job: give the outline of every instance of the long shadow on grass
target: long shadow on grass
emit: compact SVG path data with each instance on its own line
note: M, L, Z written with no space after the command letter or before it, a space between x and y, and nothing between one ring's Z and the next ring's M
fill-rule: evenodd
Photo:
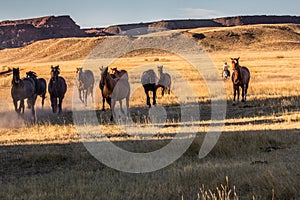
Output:
M61 173L69 171L75 171L84 174L82 175L96 172L101 174L101 171L108 168L95 159L86 149L83 143L56 144L42 144L24 145L0 146L0 182L18 182L18 178L31 177L40 177L46 174L50 174ZM211 162L220 159L220 162L229 159L249 160L247 165L264 164L272 163L272 157L264 156L264 163L254 162L247 158L262 154L266 154L278 151L278 152L293 148L299 145L299 130L259 130L257 131L241 131L222 134L217 144L207 157L200 162ZM136 152L149 152L159 149L168 143L171 139L165 139L153 140L156 136L151 137L153 138L131 141L113 141L114 144L126 150ZM201 146L205 133L198 133L194 142L182 157L169 167L181 168L185 166L199 165L198 152ZM116 174L120 173L111 169L112 178L119 178ZM283 156L282 162L285 161Z
M241 102L235 106L231 106L231 101L227 101L226 119L232 119L253 118L262 116L266 117L271 116L283 115L289 112L295 112L300 111L300 96L291 96L287 97L281 97L264 99L254 100L250 100L245 103ZM74 125L73 113L69 110L65 110L61 115L53 114L50 109L36 109L38 124L65 125ZM146 124L151 121L148 116L149 108L145 106L138 107L130 107L130 117L134 123L142 124ZM182 107L178 104L163 104L164 109L166 110L167 116L166 120L167 124L182 122L181 117L181 111ZM87 114L87 112L94 112L99 124L112 124L110 121L110 110L106 109L105 111L97 110L89 110L77 111L77 116L83 116ZM0 117L1 121L11 121L23 119L23 124L32 125L31 116L28 112L22 117L18 117L18 115L13 115L14 111L7 112L0 112ZM200 121L207 121L211 119L211 102L198 102L200 109L199 111L200 115ZM257 124L279 122L274 119L255 119L242 122L234 122L226 123L229 125L240 125L252 123ZM190 106L193 104L187 104L183 106ZM8 122L7 125L11 125L11 122ZM203 125L209 125L208 124L200 123ZM20 124L18 121L16 127ZM8 126L9 128L14 126Z

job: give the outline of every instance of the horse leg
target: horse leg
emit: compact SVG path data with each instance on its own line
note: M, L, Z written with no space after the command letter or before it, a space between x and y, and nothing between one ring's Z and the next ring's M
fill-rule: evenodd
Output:
M102 111L106 110L105 109L105 98L103 92L103 90L101 90L102 98Z
M24 107L25 109L24 103L24 99L22 99L21 101L20 99L19 112L20 113L21 111L23 115L24 113Z
M153 105L156 105L156 96L157 88L154 88L153 93Z
M146 96L147 97L146 99L146 103L150 108L151 106L149 93L149 90L145 90Z
M234 93L233 98L233 103L232 104L233 106L236 105L236 92L237 90L235 85L233 85L233 89Z
M115 114L114 109L115 109L115 105L116 101L113 99L111 99L111 114L110 121L114 121L113 120Z
M79 89L78 88L79 98L81 101L82 103L83 101L82 97L81 92L83 90ZM83 92L84 94L84 91Z
M162 91L161 95L164 96L165 88L165 86L162 87Z
M128 118L129 114L129 101L130 95L127 95L126 98L126 106L127 114L126 112Z
M59 97L59 103L58 104L59 110L58 114L61 114L62 110L62 105L63 97Z
M56 113L57 111L57 98L55 97L50 97L51 101L51 105L53 113Z
M18 110L18 104L16 99L13 99L13 102L15 110L17 113L20 113L20 107Z
M86 92L84 94L84 99L85 97L84 103L85 101L85 106L87 106L87 100L88 90L86 90Z
M242 85L241 89L242 87L242 98L241 102L245 102L245 85Z
M240 93L240 89L238 85L237 87L237 102L239 102Z
M42 94L42 109L44 106L44 101L46 97L45 98L45 94L46 93Z
M245 84L245 88L244 97L245 102L246 102L247 92L248 88L248 84Z
M119 100L120 108L121 111L124 115L125 113L125 112L122 106L122 100Z
M34 124L36 121L36 115L34 106L36 101L37 96L35 94L34 96L29 99L28 99L31 103L31 108Z
M93 91L93 87L92 85L91 89L90 93L91 91L92 103L94 103Z

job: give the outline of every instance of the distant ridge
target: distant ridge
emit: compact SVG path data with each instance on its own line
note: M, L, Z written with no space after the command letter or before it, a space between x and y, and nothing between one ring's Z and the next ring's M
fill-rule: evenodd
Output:
M256 16L239 16L208 19L194 19L172 20L165 20L153 22L143 23L127 24L115 25L104 28L98 28L82 29L72 20L70 16L49 16L31 19L13 20L8 20L0 22L0 49L19 47L27 45L39 40L57 38L80 37L85 37L106 36L120 34L129 32L132 34L143 34L154 31L167 29L171 30L182 29L188 29L204 27L222 27L261 24L284 24L289 23L296 24L300 24L300 16L278 16L258 15Z

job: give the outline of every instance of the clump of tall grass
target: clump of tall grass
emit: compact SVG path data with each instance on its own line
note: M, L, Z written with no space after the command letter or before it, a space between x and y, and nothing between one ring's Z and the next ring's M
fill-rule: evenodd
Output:
M238 196L237 194L235 185L234 184L232 189L229 185L229 181L228 176L226 176L225 181L226 181L225 184L221 184L220 187L216 187L216 189L217 190L213 191L210 189L206 190L203 184L200 188L200 190L197 195L197 200L229 200L233 199L234 200L238 200Z

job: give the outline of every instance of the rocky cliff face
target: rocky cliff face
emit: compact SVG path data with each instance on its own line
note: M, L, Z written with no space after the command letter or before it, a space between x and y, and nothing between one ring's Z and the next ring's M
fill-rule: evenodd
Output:
M126 33L128 30L133 29L144 28L148 29L148 32L152 32L157 30L166 29L172 30L179 29L188 29L202 27L220 27L244 25L259 24L280 24L289 23L300 24L300 17L296 16L270 16L263 15L259 16L242 16L230 17L210 19L204 20L200 19L200 20L195 19L185 20L164 20L156 22L135 24L121 25L112 26L105 28L105 32L112 34L117 34Z
M116 25L103 28L86 29L82 30L69 16L50 16L38 18L22 20L6 21L0 22L0 49L17 47L21 47L39 40L55 38L80 37L106 36L126 33L127 34L142 34L159 30L166 29L172 30L177 29L188 29L202 27L214 27L231 26L255 24L282 24L287 23L300 24L300 16L267 16L263 15L261 16L241 16L220 18L203 20L192 19L186 20L165 20L156 22L132 24Z
M80 37L86 36L86 33L82 30L80 28L69 16L57 16L59 17L51 16L39 18L23 20L8 21L4 21L0 22L0 49L18 47L24 46L33 42L39 40L54 38Z
M217 18L212 20L216 22L217 23L219 23L223 26L233 26L244 25L263 24L285 24L287 23L300 24L300 17L298 16L271 16L261 15L259 16L239 16L233 17Z

